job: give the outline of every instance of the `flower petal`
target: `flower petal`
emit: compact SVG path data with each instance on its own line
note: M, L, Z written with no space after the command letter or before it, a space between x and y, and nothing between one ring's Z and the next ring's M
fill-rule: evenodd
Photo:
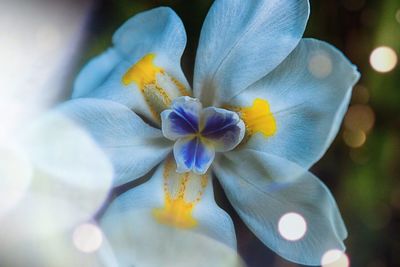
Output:
M243 122L235 112L229 111L224 109L209 107L204 109L202 113L202 119L204 126L200 134L208 140L212 142L214 147L217 152L222 152L231 150L235 147L240 143L244 136L245 131L245 127Z
M194 77L194 95L202 100L203 104L211 105L211 99L218 103L236 95L271 71L286 58L297 45L303 34L309 13L309 5L308 0L256 0L252 1L232 0L216 0L211 8L207 16L202 29L196 61Z
M119 185L143 176L161 161L162 161L171 150L172 144L163 137L161 131L148 125L138 116L128 108L112 101L97 99L76 99L65 103L58 109L63 113L87 130L105 151L113 163L115 175L115 185Z
M175 99L171 108L162 112L161 116L162 122L162 129L164 136L171 140L175 140L180 137L184 137L188 135L195 134L199 131L199 116L202 109L202 105L198 100L188 97L180 97Z
M177 163L177 172L181 173L184 172L192 171L198 174L203 174L207 171L214 159L215 155L214 148L202 142L200 138L196 137L188 137L177 140L174 146L174 156Z
M118 29L113 38L114 47L108 52L95 59L83 70L75 84L73 97L90 97L107 99L118 102L132 109L136 112L155 122L159 122L159 114L176 97L190 94L190 87L180 67L180 60L186 44L186 34L182 22L172 9L165 7L162 7L143 12L131 18ZM88 82L95 74L99 74L94 82Z
M116 67L122 60L121 56L115 49L111 48L103 53L89 61L80 72L75 81L72 96L73 98L82 97L87 94L94 90L104 83L109 76Z
M276 126L268 137L261 134L252 133L251 137L244 147L267 152L287 159L298 164L307 169L318 160L324 154L336 135L338 131L349 102L352 88L359 78L359 74L354 66L345 58L343 54L327 43L311 39L303 39L298 46L280 66L261 80L230 100L228 104L238 107L246 107L251 106L261 99L268 102L271 110L270 117L276 121ZM265 125L270 120L260 120L254 122ZM243 118L247 127L246 119Z
M277 253L287 259L294 262L307 265L320 265L321 259L325 252L332 249L344 250L343 240L348 235L335 202L327 188L313 175L297 165L282 158L252 150L242 150L238 152L230 152L214 165L214 170L222 185L230 201L240 216L253 232L269 247ZM286 222L282 230L280 223L285 215L296 214L297 220ZM289 227L293 223L297 225Z
M197 247L198 241L197 235L192 235L192 242L180 242L180 235L184 232L211 238L232 248L236 248L236 242L233 224L229 216L217 206L214 200L211 176L207 175L199 176L192 173L179 174L175 172L176 165L171 157L159 167L149 181L122 194L113 201L101 221L102 229L115 251L120 266L232 266L223 262L227 260L225 252L218 261L220 265L210 262L211 265L203 263L208 263L204 256L212 252L214 245L210 248L201 246L206 252ZM198 265L198 254L200 252L203 265ZM184 265L184 261L189 261L189 265ZM157 265L154 261L163 263ZM191 255L194 259L190 260Z

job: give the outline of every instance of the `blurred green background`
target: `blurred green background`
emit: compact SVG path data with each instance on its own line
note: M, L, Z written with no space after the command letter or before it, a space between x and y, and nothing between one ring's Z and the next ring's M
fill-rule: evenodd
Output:
M387 46L400 55L400 0L311 0L311 15L305 35L329 42L344 52L359 69L362 75L360 82L354 89L352 102L341 130L334 143L324 157L312 168L312 172L322 179L333 192L348 228L349 236L346 242L351 266L374 267L393 267L400 266L400 105L400 70L399 66L386 73L375 71L373 65L387 67L394 58L387 50L380 50L370 59L371 53L378 47ZM188 44L182 62L184 71L190 82L192 78L195 53L202 23L211 4L212 0L121 0L115 1L105 0L96 2L88 27L89 34L85 42L86 46L81 59L81 65L110 46L112 34L126 19L141 11L161 5L170 6L176 11L183 21L188 35ZM231 214L236 227L240 255L244 258L249 267L267 266L278 267L299 266L281 259L268 249L248 230L235 213L224 196L220 187L216 185L216 193L219 204Z

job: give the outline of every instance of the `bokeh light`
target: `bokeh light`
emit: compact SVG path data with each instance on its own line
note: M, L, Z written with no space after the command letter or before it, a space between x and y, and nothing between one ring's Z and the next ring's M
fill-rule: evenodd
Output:
M395 17L398 23L400 23L400 9L398 9L396 13Z
M356 148L360 147L365 143L366 139L366 135L364 131L360 130L354 130L356 131L349 130L345 130L343 133L343 138L345 142L349 147Z
M362 131L366 133L367 133L371 130L374 125L375 121L375 114L371 107L366 105L361 105L357 104L350 107L345 117L344 124L345 128L347 129L355 132Z
M332 60L328 54L322 51L318 51L314 52L309 59L308 68L309 72L314 76L319 79L322 79L327 77L332 73L332 69L333 65L332 64Z
M322 267L348 267L350 266L350 262L348 256L343 252L339 250L333 249L334 250L330 250L325 253L324 254L321 260L321 263Z
M305 234L307 230L307 225L305 220L304 217L297 213L295 213L291 212L284 215L280 218L278 225L278 229L281 236L290 241L295 241L301 239Z
M103 237L102 233L100 229L97 225L90 223L84 223L86 224L79 225L75 230L73 233L73 242L76 248L80 251L86 253L91 253L97 251L101 246L102 245Z
M398 62L398 57L394 49L390 47L385 46L381 46L373 50L370 56L370 63L374 70L378 71L383 73L392 71L396 66Z

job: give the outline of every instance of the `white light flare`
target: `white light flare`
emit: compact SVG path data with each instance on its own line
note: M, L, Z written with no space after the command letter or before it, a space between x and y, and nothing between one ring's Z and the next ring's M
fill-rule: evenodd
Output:
M34 189L31 193L36 194L42 198L53 198L58 201L37 201L37 212L44 216L36 216L35 220L51 220L46 223L39 222L30 226L33 234L41 231L34 226L47 225L40 229L44 235L53 230L47 224L53 225L55 230L75 225L80 222L89 220L100 208L107 199L112 186L114 171L112 164L102 148L97 143L87 131L74 121L56 109L47 113L39 119L26 126L25 132L21 137L21 142L32 163L35 167ZM64 210L58 207L63 206Z
M90 6L90 0L74 1L51 1L29 0L22 0L18 1L2 1L0 11L0 119L2 126L0 133L0 138L12 138L26 124L56 102L64 93L62 91L67 83L66 79L69 75L74 62L74 56L78 51L78 47L83 36L84 25Z
M350 265L350 261L347 255L342 251L335 249L331 250L330 250L325 253L324 254L321 260L321 263L322 267L349 267Z
M372 52L370 56L370 63L372 67L372 68L378 72L384 73L392 71L396 66L398 62L398 57L395 51L390 47L384 46L380 46L382 47L375 48Z
M7 212L11 210L24 196L30 185L33 171L30 162L26 156L19 150L15 148L10 147L6 147L1 145L0 148L0 218Z
M92 253L97 251L101 246L103 242L103 236L102 232L98 226L94 224L90 223L84 223L86 224L79 225L75 230L73 233L73 242L75 247L80 251L84 253Z
M301 239L305 234L307 230L307 224L304 218L304 217L297 213L291 212L292 213L287 213L280 218L278 225L278 230L281 236L286 239L290 241L296 241Z

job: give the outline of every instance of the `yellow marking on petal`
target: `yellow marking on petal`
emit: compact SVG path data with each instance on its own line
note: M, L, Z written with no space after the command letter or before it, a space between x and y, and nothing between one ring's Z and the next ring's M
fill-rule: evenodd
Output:
M153 209L153 216L159 223L183 229L188 229L196 227L198 225L198 221L193 216L193 210L198 202L201 201L203 195L208 182L208 176L204 175L200 177L192 177L193 173L176 174L176 165L173 169L174 161L168 158L165 165L163 174L164 182L164 206L161 208L157 208ZM187 186L190 180L191 179L201 179L200 188L196 197L193 201L186 200ZM170 183L172 179L179 179L179 188L177 191L176 195L171 194Z
M153 53L147 54L131 67L127 71L122 78L122 82L126 87L134 83L138 88L142 94L148 106L151 113L156 121L160 122L160 113L171 105L173 98L182 95L189 95L189 94L184 85L177 80L166 73L163 68L155 65L154 61L157 56Z
M182 96L190 96L190 93L187 91L185 86L176 79L172 77L171 78L172 80L174 84L175 84L179 91Z
M164 72L163 68L159 67L154 64L154 60L156 55L152 53L146 55L141 59L126 72L122 79L123 85L129 85L134 82L142 91L146 85L151 84L155 84L156 78L156 74Z
M247 134L252 135L256 133L263 133L264 137L268 137L272 136L276 133L277 129L275 118L270 110L269 103L263 99L258 98L254 100L254 101L252 106L248 107L239 108L238 111L240 115L246 126Z
M182 198L173 199L167 197L165 200L165 206L162 208L157 208L153 210L153 215L156 219L160 223L172 226L183 229L188 229L196 227L198 223L196 219L192 215L193 210L194 206L193 203L188 203Z

